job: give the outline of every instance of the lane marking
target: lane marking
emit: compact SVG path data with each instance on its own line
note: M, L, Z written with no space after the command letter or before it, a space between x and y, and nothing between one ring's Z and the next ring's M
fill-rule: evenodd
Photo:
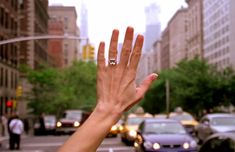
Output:
M109 152L114 152L112 148L109 148Z
M109 151L111 149L114 151L112 152L117 151L125 151L123 150L131 152L132 149L134 152L134 148L132 147L115 147L109 148L111 147L107 148L98 148L97 152L98 151Z
M62 142L58 142L56 143L37 143L23 144L22 147L44 147L47 146L45 147L56 146L60 146L64 143Z

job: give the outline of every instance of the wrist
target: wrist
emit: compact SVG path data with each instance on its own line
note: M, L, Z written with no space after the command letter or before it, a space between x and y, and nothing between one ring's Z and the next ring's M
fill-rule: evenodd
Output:
M115 123L120 119L123 112L121 109L121 108L115 106L110 104L107 104L99 102L98 103L94 109L93 113L96 115L100 116L102 119L107 120L105 119L112 121L112 123Z

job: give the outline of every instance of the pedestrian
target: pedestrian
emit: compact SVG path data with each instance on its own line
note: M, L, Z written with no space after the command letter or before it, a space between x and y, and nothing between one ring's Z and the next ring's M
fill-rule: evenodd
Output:
M23 133L24 129L23 121L19 119L19 117L20 116L16 115L15 116L11 121L9 125L9 130L10 128L11 134L12 134L10 138L13 138L11 139L10 140L10 150L18 150L20 149L20 145L21 135Z
M24 118L26 119L23 119L24 129L25 134L28 135L29 131L29 122L28 118Z
M16 117L16 113L14 112L10 114L8 119L7 122L7 127L9 138L9 147L11 150L11 146L14 141L14 137L10 128L10 124L12 120Z
M4 115L1 116L2 130L2 136L7 136L7 121L8 121L6 116Z
M122 114L134 105L138 103L142 99L152 83L157 78L157 74L153 73L146 77L146 79L141 83L139 87L136 87L135 81L137 70L138 64L141 56L141 52L143 44L144 38L142 35L137 35L134 45L132 45L134 37L134 30L132 27L128 27L125 36L123 46L121 51L119 64L117 63L118 49L117 51L118 39L119 31L115 29L112 34L109 48L108 61L106 66L105 55L105 46L104 42L101 42L98 49L97 64L97 103L93 111L86 121L77 130L64 144L60 147L59 152L96 152L97 149L110 130L110 128L120 120Z
M42 113L41 114L39 117L39 122L40 126L39 127L39 131L40 135L45 135L46 130L45 125L45 120L44 119L45 115L46 114Z

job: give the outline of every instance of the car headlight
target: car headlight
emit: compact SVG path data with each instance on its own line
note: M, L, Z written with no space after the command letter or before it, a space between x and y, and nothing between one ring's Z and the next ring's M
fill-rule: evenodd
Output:
M77 121L75 121L73 125L75 126L73 127L77 127L81 124Z
M113 126L112 126L111 130L113 131L117 130L117 126L115 125Z
M189 149L190 146L188 142L185 142L183 145L184 150L185 149Z
M135 138L137 136L137 132L134 130L130 130L129 133L130 136Z
M190 147L192 148L196 148L197 146L196 140L195 142L194 140L190 142Z
M119 130L122 131L124 129L123 126L119 126Z
M155 150L159 150L160 148L160 144L158 143L154 143L153 146L154 151Z
M56 125L57 127L61 127L62 125L62 123L61 122L57 122Z
M151 149L153 145L152 144L151 142L147 141L145 141L144 144L143 144L146 149Z

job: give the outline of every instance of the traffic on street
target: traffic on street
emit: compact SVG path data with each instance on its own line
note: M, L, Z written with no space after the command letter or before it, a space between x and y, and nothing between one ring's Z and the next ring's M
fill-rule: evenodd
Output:
M69 136L68 135L58 136L53 136L49 135L51 136L24 136L22 139L22 147L20 151L18 152L54 152L67 140ZM110 138L105 138L100 147L98 148L97 152L134 152L134 148L130 146L128 146L121 142L120 138L118 137L114 137ZM8 141L6 140L2 143L3 147L0 148L0 151L3 152L10 152L8 149L7 144L8 146Z

